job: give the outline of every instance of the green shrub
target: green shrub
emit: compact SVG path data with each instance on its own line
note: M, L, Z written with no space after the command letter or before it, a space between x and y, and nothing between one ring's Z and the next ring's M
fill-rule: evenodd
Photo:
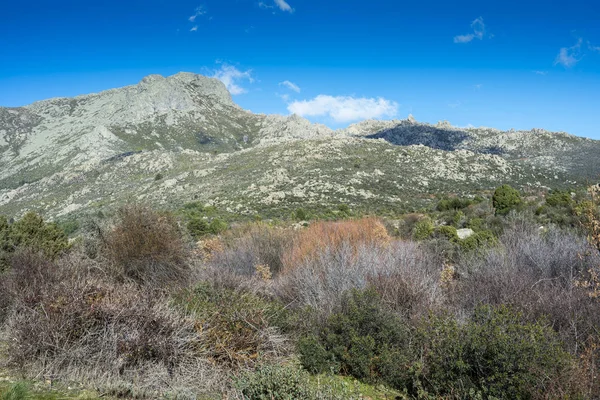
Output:
M456 243L460 240L457 233L457 229L455 227L451 226L441 226L436 229L436 236L440 236L445 238L454 243Z
M216 235L221 233L228 229L228 227L227 223L222 220L218 218L214 218L211 222L209 226L209 232Z
M157 181L161 180L163 179L163 175L160 173L159 173L155 175L154 180Z
M198 217L192 217L186 225L187 230L194 239L197 239L209 233L210 229L209 224L205 219Z
M406 361L405 353L408 342L408 328L399 317L383 310L377 293L373 289L348 291L344 296L339 311L330 316L313 334L306 336L299 341L298 349L303 366L311 373L339 373L352 376L367 383L385 383L393 387L403 387L406 382L406 370L401 367Z
M506 184L501 186L496 189L492 198L493 206L496 211L496 215L507 215L511 210L515 209L522 204L522 200L520 194L517 190L513 188L509 185Z
M504 306L493 308L488 305L476 309L469 322L462 325L449 316L431 317L419 330L419 341L421 349L422 363L415 364L415 380L420 388L430 394L438 396L454 395L460 398L466 398L475 393L484 398L509 399L529 399L535 397L543 398L548 386L560 387L562 375L569 367L572 361L569 355L563 350L556 334L551 328L542 323L525 323L522 315Z
M546 197L545 203L552 207L567 207L573 204L574 202L569 191L554 190L549 193Z
M188 222L186 226L187 229L194 239L198 239L203 236L209 234L219 234L225 231L228 227L227 223L222 220L218 218L214 218L210 223L206 220L202 218L198 217L192 217Z
M284 400L307 399L315 398L315 394L311 388L309 374L301 369L293 366L264 365L258 368L254 371L245 373L239 376L236 380L235 385L242 395L244 399L251 400Z
M433 234L435 229L433 223L429 217L426 217L419 220L415 225L413 229L413 238L416 240L424 240L428 238Z
M466 217L464 213L461 211L459 210L455 212L452 218L452 222L454 226L459 228L462 227L465 221Z
M44 221L42 217L35 213L29 212L13 224L9 224L5 217L0 217L0 270L5 269L8 265L8 261L11 255L15 253L18 249L28 248L34 251L40 251L48 258L53 259L70 247L67 235L54 223L48 223Z
M460 210L466 208L475 203L473 200L456 197L452 198L448 198L440 200L437 205L437 211L441 211Z
M294 218L298 221L304 221L308 220L308 215L306 211L304 209L300 208L294 212Z
M498 241L496 237L492 232L488 230L483 230L485 231L476 232L472 235L464 239L457 241L464 252L470 252L490 247L495 245Z
M340 217L345 218L346 218L352 215L352 213L349 206L346 204L339 204L337 208L340 214Z
M468 221L466 226L476 232L484 229L485 223L484 219L476 217L477 218L473 218Z

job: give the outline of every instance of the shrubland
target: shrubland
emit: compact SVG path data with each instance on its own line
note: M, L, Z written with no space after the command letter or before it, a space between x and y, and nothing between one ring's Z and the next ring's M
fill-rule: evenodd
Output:
M415 399L594 399L600 396L597 374L600 360L600 211L592 194L555 191L536 197L503 186L487 198L442 197L432 209L391 220L357 215L342 206L335 221L311 220L309 211L295 210L288 221L221 222L214 209L193 202L175 215L134 204L124 206L113 218L79 222L81 237L70 241L61 227L31 213L15 221L0 219L0 257L5 264L0 279L0 368L11 379L51 380L68 386L75 382L100 397L145 398L316 399L386 398ZM0 398L27 398L32 391L18 383L0 386Z

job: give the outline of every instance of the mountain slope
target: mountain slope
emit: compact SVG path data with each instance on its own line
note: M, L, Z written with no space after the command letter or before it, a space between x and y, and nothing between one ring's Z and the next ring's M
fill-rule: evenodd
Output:
M189 201L201 201L236 214L284 215L296 207L326 207L344 203L364 210L408 210L425 205L437 193L477 193L507 182L518 186L535 188L578 185L600 173L600 142L560 133L540 131L504 132L486 128L456 128L443 123L436 125L418 123L411 117L402 121L366 121L335 131L294 115L289 117L255 114L237 107L221 81L186 72L169 77L150 76L135 85L91 95L47 100L19 108L0 108L0 214L17 215L34 208L52 218L112 207L126 201L143 201L174 209Z

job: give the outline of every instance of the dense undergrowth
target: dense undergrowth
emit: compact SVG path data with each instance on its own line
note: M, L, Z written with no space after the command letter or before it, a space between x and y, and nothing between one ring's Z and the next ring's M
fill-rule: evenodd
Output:
M463 399L591 399L600 397L600 383L597 377L600 355L600 218L597 204L589 193L550 192L543 198L522 198L519 193L503 186L490 198L440 198L435 209L389 221L371 217L307 222L307 226L261 222L226 225L197 203L175 216L136 205L124 206L113 220L80 221L81 235L70 242L60 228L31 213L16 221L0 220L0 258L4 264L0 280L1 367L14 378L75 382L103 397L124 398L341 399L364 398ZM23 389L17 385L0 387L0 399L16 398ZM296 220L305 220L308 216L299 211ZM353 212L343 208L346 218Z

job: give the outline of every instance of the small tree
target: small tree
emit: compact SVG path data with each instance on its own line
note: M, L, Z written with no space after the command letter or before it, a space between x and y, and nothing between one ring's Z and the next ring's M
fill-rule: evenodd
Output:
M518 207L522 202L520 194L517 190L511 187L510 185L504 184L496 189L492 198L493 206L495 209L496 215L506 215L512 210Z

